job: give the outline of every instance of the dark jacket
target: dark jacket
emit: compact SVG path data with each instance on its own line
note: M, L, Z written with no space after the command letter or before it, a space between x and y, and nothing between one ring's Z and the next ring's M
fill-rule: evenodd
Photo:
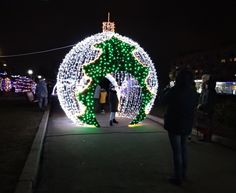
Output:
M185 88L175 86L171 88L170 88L167 92L162 99L163 103L167 105L167 109L164 118L164 128L170 132L174 133L175 134L181 134L188 135L191 133L193 124L194 116L195 109L197 104L197 95L196 91L192 88L191 87Z
M197 94L193 78L193 74L190 71L186 70L182 70L180 71L179 71L176 77L176 81L175 86L174 86L167 91L164 95L162 102L163 103L167 105L167 108L166 113L164 117L164 128L170 133L175 134L188 135L191 133L192 129L195 111L197 103Z
M110 111L113 112L117 112L118 110L118 101L117 92L113 90L110 89L109 92L109 101Z
M38 98L44 97L48 97L48 91L46 81L42 79L41 81L40 79L36 86L36 94Z
M216 84L214 80L210 79L206 84L208 85L208 88L202 89L202 91L199 98L199 109L197 110L205 112L209 117L212 117L214 110L214 109L216 102L216 97L215 84Z

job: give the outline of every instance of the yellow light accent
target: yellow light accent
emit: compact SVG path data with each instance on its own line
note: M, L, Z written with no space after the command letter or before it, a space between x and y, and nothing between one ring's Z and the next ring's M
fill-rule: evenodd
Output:
M127 126L131 128L135 127L139 127L143 125L144 124L138 123L137 124L129 125Z

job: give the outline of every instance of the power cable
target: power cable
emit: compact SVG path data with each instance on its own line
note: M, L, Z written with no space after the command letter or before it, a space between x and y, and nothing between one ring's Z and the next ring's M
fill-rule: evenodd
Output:
M24 53L20 54L6 55L0 55L0 58L5 58L16 57L25 56L38 54L50 52L63 49L70 47L73 47L75 44L71 45L55 48L46 50L45 50L33 52Z

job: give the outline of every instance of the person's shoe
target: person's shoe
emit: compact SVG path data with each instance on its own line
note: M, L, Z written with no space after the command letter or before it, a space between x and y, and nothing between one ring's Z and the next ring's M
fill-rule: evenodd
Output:
M117 122L114 118L113 121L113 123L117 123L118 125L118 120Z
M177 186L181 186L182 185L182 181L180 179L174 178L170 178L168 179L169 183L170 183Z
M110 121L110 126L113 126L113 124L111 120Z

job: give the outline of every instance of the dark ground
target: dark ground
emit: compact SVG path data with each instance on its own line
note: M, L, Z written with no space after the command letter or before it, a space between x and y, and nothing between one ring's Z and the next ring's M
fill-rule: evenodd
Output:
M24 166L25 161L29 152L43 114L43 112L39 112L36 103L30 103L24 95L14 95L8 94L8 96L0 95L0 180L0 193L13 193L19 177Z

